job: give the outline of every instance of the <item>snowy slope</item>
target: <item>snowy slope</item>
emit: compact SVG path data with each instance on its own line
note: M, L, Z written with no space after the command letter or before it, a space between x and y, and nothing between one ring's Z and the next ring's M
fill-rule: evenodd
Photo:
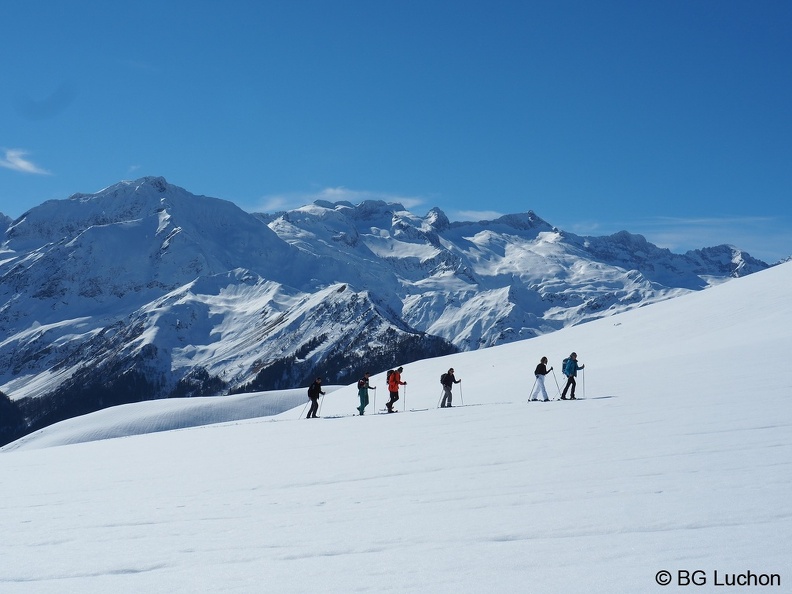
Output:
M788 306L792 264L785 264L730 283L534 339L405 365L406 407L428 411L341 418L357 405L353 386L326 395L320 420L297 420L302 406L276 416L60 447L5 449L0 456L0 474L6 478L0 520L7 535L1 550L0 589L5 592L511 592L656 592L658 571L702 570L709 583L695 591L723 592L713 581L738 573L779 574L783 585L770 591L788 591L792 543L792 381L784 371L792 313ZM585 401L526 404L533 368L543 354L556 366L574 348L585 365ZM453 410L438 410L439 375L452 365L463 382Z
M19 439L4 447L4 451L50 447L130 436L238 420L263 417L275 415L303 404L307 395L304 388L263 393L252 393L218 397L201 397L185 399L166 399L122 405L105 409L54 424ZM325 391L329 394L338 387L326 387Z

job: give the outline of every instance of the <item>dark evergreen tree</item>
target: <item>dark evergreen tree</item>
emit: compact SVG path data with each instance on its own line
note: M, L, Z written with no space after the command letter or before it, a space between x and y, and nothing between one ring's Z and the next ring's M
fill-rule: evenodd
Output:
M26 433L26 425L24 417L17 404L4 393L0 391L0 446L5 445L17 439Z

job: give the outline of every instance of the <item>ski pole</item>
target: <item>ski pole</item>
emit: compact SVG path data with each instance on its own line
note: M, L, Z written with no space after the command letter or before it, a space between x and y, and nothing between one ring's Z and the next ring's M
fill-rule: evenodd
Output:
M462 406L464 406L464 402L462 394L462 390L461 379L460 381L459 387L460 397L460 401Z
M561 392L560 386L558 383L556 375L554 371L553 370L553 374L555 382L557 386L557 396L559 396L560 398Z
M444 395L444 390L445 389L441 388L441 393L440 398L438 401L437 408L439 408L442 403L442 402Z
M531 399L534 391L535 386L538 380L538 376L536 374L535 376L535 380L529 393L529 397L528 401L530 402Z
M298 420L302 419L304 413L307 408L309 403L307 401L306 403L300 414L298 418Z
M323 395L322 397L321 395L319 399L319 404L317 413L320 417L321 413L321 409L324 399Z
M403 411L404 412L406 412L406 392L407 390L406 385L405 383L404 392Z

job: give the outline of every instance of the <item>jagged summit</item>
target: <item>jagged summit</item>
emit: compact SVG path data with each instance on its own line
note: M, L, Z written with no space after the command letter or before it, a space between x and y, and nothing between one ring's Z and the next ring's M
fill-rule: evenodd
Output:
M92 194L75 194L68 199L72 200L93 197L101 195L112 194L117 195L119 192L131 190L136 193L144 193L152 191L159 193L163 193L175 188L181 189L176 186L169 184L165 178L161 176L145 176L135 180L123 180L119 182Z
M425 219L428 225L439 232L443 231L449 228L451 224L445 213L440 209L435 207L430 210Z
M722 245L688 251L685 255L698 263L697 272L707 276L714 266L716 267L716 276L726 276L734 278L746 275L756 271L762 267L764 263L733 245Z
M5 235L6 247L16 251L30 250L53 244L61 244L66 251L76 246L73 241L84 234L108 234L127 237L127 249L120 252L141 256L145 254L163 264L167 262L166 253L173 257L179 245L187 244L185 258L194 264L183 264L194 269L192 275L201 270L213 274L243 265L256 269L269 267L268 263L258 261L263 257L276 254L285 258L289 248L254 217L229 201L194 195L180 187L167 183L163 177L145 177L137 180L120 182L93 194L76 194L65 200L50 200L28 211L10 226Z
M507 225L519 230L527 231L528 230L535 230L550 231L554 228L532 211L528 211L523 213L505 215L492 222L495 223Z
M65 200L49 200L23 214L9 227L6 237L12 247L29 248L37 244L41 245L74 235L90 227L132 221L156 214L164 207L166 196L176 199L191 195L181 188L168 184L162 177L148 177L133 181L120 182L93 194L77 193Z

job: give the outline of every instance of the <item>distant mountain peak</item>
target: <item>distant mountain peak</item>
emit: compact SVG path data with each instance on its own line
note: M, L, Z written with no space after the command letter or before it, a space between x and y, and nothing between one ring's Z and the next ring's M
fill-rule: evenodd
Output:
M544 230L548 231L554 229L551 225L538 216L534 211L530 210L524 213L508 214L500 217L491 222L507 225L519 230Z
M123 180L93 193L76 193L69 197L69 200L78 202L93 199L100 199L107 196L116 197L127 194L153 193L164 193L170 190L179 190L184 191L182 188L169 184L165 178L160 176L146 176L133 180Z
M444 212L436 207L430 210L425 219L428 224L437 231L442 231L450 227L450 221Z

